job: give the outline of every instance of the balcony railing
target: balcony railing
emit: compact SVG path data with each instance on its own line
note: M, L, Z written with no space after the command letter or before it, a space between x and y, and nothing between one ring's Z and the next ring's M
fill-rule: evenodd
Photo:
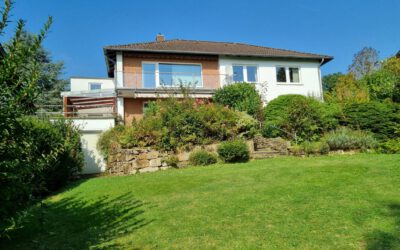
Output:
M112 118L116 117L115 106L114 104L101 104L97 105L91 104L86 104L84 105L41 105L37 107L36 115L40 117L61 118L61 117L68 118Z
M183 86L192 88L215 89L220 88L221 86L233 83L233 75L223 74L200 74L196 73L180 72L172 72L174 73L166 72L117 72L116 70L115 75L118 76L122 76L123 80L123 88L145 89L168 88L175 88Z

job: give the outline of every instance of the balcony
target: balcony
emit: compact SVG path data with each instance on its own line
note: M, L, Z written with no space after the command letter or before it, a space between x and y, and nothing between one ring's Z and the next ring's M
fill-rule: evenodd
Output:
M172 95L176 96L182 94L182 88L195 97L204 98L210 98L215 91L217 89L224 85L233 83L233 76L224 74L207 74L201 73L201 74L182 72L167 73L159 72L116 72L116 76L122 77L123 87L117 87L117 96L126 97L134 97L151 98L156 96L159 97L166 97Z

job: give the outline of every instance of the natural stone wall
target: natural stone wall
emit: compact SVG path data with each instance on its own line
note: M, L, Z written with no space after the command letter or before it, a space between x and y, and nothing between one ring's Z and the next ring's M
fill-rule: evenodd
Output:
M167 163L169 158L172 156L176 156L178 160L177 167L184 167L188 165L189 157L191 152L201 149L216 153L217 151L218 144L210 144L212 145L198 146L194 147L191 151L182 151L175 154L171 153L161 152L148 148L118 149L110 153L107 162L107 173L114 175L124 175L157 171L171 168ZM278 155L287 155L290 143L280 138L268 139L258 137L253 140L246 141L250 151L250 158L257 159L277 156Z
M289 154L290 142L285 140L281 138L265 138L261 136L256 136L254 139L254 153L253 153L251 158L258 159L278 156L279 155L287 155Z
M134 174L138 173L151 172L167 169L168 167L164 161L167 154L154 150L150 149L142 148L135 148L131 149L120 149L116 150L109 155L107 163L107 171L109 174L118 175Z

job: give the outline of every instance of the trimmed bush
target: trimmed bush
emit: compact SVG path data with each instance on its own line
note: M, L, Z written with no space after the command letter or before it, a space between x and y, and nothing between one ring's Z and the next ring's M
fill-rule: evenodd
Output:
M243 82L244 83L238 83L227 85L220 89L216 90L212 100L216 103L236 109L236 110L245 112L254 117L260 118L262 107L262 103L261 98L259 94L255 88L254 84L247 83Z
M375 148L377 146L377 142L372 135L366 132L357 130L357 131L344 127L342 127L325 135L322 141L326 142L331 150L354 150L358 149L363 150Z
M297 140L298 142L307 141L316 141L327 131L336 127L338 123L337 117L340 113L340 109L338 106L325 104L313 98L300 95L282 95L269 103L264 110L265 121L262 132L263 136L271 138L278 137L282 137L291 140Z
M324 141L316 142L310 142L306 141L308 142L304 142L302 146L306 155L318 154L323 155L328 154L330 149L329 145L325 142Z
M217 162L217 157L212 153L205 150L199 150L192 152L189 157L189 163L195 166L204 166L213 164Z
M236 162L245 162L249 160L250 156L250 154L248 146L245 141L238 139L235 140L223 142L218 146L217 151L220 158L225 162L231 163Z
M345 106L343 110L344 116L341 122L344 125L357 129L367 130L374 133L377 139L382 140L386 140L389 138L395 138L400 136L400 105L392 103L369 102L365 103L355 103Z
M379 147L379 151L383 153L400 153L400 138L395 138L397 139L392 139L380 144Z

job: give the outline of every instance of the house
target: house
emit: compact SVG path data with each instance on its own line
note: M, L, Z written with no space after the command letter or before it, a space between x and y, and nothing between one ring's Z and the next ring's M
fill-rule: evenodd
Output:
M310 95L322 99L321 66L334 59L330 56L237 43L184 40L165 40L164 35L157 35L156 41L151 42L106 46L104 49L108 78L104 79L84 78L71 78L71 93L63 92L66 104L81 104L80 100L84 100L86 104L112 104L112 97L116 98L114 110L127 125L135 118L140 118L149 101L159 98L164 98L171 94L179 95L179 85L189 86L191 96L198 98L211 98L215 90L233 82L248 82L255 83L262 95L263 101L267 102L282 94L295 94ZM103 94L90 102L89 97ZM108 91L109 95L104 95Z
M332 60L331 56L308 53L237 43L188 40L166 40L163 35L157 35L156 41L150 42L121 45L113 45L104 47L104 53L108 78L71 77L71 90L62 93L64 104L64 115L73 118L75 123L81 127L82 135L82 142L86 163L85 172L90 173L104 171L105 165L96 148L96 143L101 132L115 125L116 119L130 125L133 119L140 119L150 101L160 98L166 98L172 95L178 97L182 96L181 86L185 86L190 96L199 99L210 99L218 88L237 82L247 82L254 83L265 104L282 94L297 94L308 95L322 99L321 66Z

